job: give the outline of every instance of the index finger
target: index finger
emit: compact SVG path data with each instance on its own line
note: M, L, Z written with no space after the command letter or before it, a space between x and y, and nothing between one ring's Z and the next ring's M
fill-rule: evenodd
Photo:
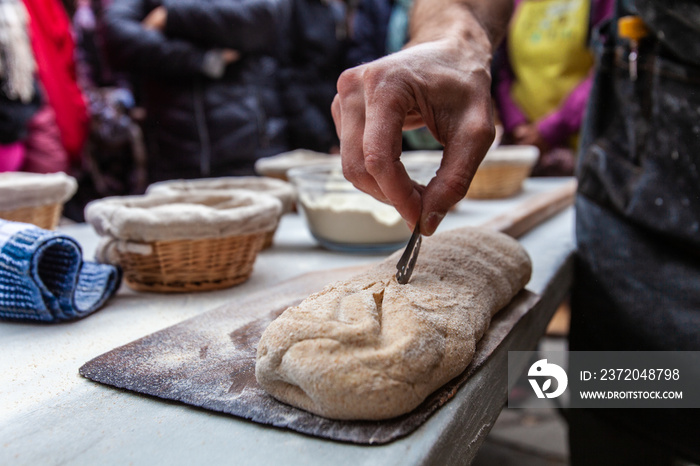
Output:
M366 171L363 148L365 121L365 106L364 89L361 69L353 68L343 72L338 81L338 92L332 105L332 112L340 143L340 149L343 172L344 176L358 189L382 201L387 201L381 190L372 176Z
M366 116L363 145L365 169L374 179L388 201L412 227L419 221L421 209L421 195L400 159L402 152L402 131L406 116L409 112L411 99L403 89L382 84L376 87L366 98Z

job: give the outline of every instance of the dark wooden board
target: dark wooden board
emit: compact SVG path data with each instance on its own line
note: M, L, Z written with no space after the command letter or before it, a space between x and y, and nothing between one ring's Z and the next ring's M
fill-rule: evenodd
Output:
M320 417L277 401L258 386L254 375L255 355L257 343L266 326L287 307L296 304L313 292L320 290L325 284L351 277L359 268L346 268L303 275L239 302L233 302L115 349L90 361L80 368L80 373L89 379L108 385L183 403L318 437L357 444L383 444L404 436L416 429L433 413L452 398L458 389L471 374L482 366L514 326L539 300L535 294L524 290L504 309L495 316L489 329L478 345L474 360L462 374L431 395L422 405L409 414L389 420L377 422L337 421Z
M458 389L498 350L499 366L504 367L502 354L513 346L503 342L514 338L510 331L526 316L532 317L534 307L556 307L568 286L559 286L544 300L525 289L493 318L489 329L478 344L474 359L463 373L436 391L411 413L390 420L375 422L351 422L326 419L276 401L259 387L254 376L256 345L266 326L279 314L329 283L348 278L366 267L354 267L309 273L290 280L238 302L233 302L108 352L86 363L79 371L83 376L100 383L237 416L257 422L323 438L359 444L383 444L407 435L416 429L456 394ZM559 189L536 196L506 214L497 217L483 226L518 237L573 203L576 184L572 183ZM552 313L546 313L547 322ZM472 414L481 411L469 409Z

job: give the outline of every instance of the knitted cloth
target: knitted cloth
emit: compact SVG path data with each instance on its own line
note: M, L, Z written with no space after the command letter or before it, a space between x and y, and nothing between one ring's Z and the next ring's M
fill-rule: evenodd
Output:
M56 232L42 229L30 224L0 220L0 319L49 322L67 321L83 317L99 309L117 290L121 281L121 272L113 266L82 261L82 249L74 239Z

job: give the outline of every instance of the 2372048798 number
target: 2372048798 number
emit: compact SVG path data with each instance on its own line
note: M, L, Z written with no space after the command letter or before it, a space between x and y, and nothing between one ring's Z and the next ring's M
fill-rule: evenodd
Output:
M599 380L618 381L623 381L628 380L632 381L643 380L664 380L668 381L673 380L679 380L680 376L679 369L653 369L638 369L601 369Z

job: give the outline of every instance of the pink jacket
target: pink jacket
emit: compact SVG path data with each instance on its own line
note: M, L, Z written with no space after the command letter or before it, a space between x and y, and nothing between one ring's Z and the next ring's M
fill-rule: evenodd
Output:
M18 171L22 165L24 158L24 148L22 142L15 142L15 143L4 145L0 143L0 172Z

